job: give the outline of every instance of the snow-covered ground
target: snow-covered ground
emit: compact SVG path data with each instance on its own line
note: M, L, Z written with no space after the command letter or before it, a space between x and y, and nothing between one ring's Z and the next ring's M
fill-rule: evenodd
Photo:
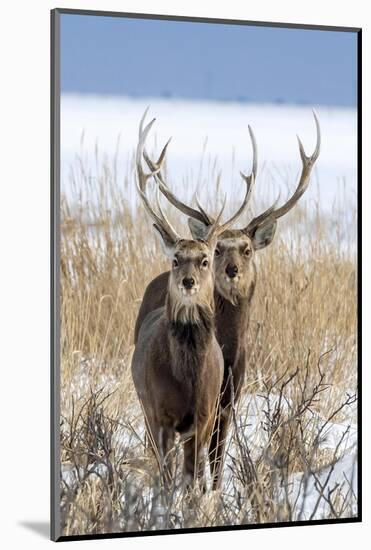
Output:
M177 99L111 97L66 94L61 97L61 142L62 186L66 180L69 167L83 150L91 175L95 173L95 150L97 144L100 153L110 159L117 153L117 171L119 179L127 173L137 141L139 121L146 107L150 106L148 118L157 117L153 133L148 140L150 148L157 152L171 135L172 141L167 155L169 173L172 185L191 184L193 188L209 175L222 171L222 182L225 192L241 188L239 170L249 171L251 166L251 146L248 133L248 123L253 127L258 145L260 178L257 183L265 188L260 191L276 197L281 186L289 181L290 187L294 185L301 166L296 137L300 136L308 155L314 150L316 134L310 106L271 105L227 102L188 101ZM357 128L356 113L354 109L314 106L320 120L322 135L322 148L310 189L306 193L304 200L320 196L321 209L328 210L342 188L348 200L355 202L357 174ZM271 189L266 189L268 180L275 182ZM203 150L205 159L201 163Z
M307 430L314 436L318 434L318 442L317 453L325 453L326 459L322 467L308 468L305 472L299 471L292 473L283 486L279 478L274 482L277 504L284 506L288 501L292 509L293 520L324 519L333 515L331 496L334 492L338 494L337 498L346 503L343 517L357 513L357 429L356 424L357 402L354 398L343 410L343 420L339 422L329 420L312 410L308 410L304 417ZM253 461L259 461L262 456L269 464L269 435L264 427L267 419L265 413L268 409L272 411L278 406L278 394L260 395L245 393L238 406L237 415L237 422L239 433L248 446L250 455ZM128 456L143 456L144 425L139 404L135 401L126 410L127 417L113 436L117 455ZM228 499L233 499L235 484L235 461L244 460L240 455L239 447L232 429L226 445L226 457L221 492ZM78 471L69 463L64 463L61 474L64 482L71 490L78 482ZM85 364L82 375L71 381L71 389L76 397L82 397L81 379L85 380L87 364ZM151 486L143 486L143 478L141 478L140 492L150 506L152 491ZM287 399L279 402L282 413L290 417L293 411L291 401ZM101 475L106 476L106 467L100 464L90 467ZM110 377L105 385L106 390L113 391L118 384ZM207 468L206 473L209 487L212 482ZM180 485L176 497L181 497ZM341 397L341 402L345 402L346 394Z

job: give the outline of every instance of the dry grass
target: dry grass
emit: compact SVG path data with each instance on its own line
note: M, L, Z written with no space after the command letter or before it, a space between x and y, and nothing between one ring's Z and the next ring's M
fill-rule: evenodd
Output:
M246 335L251 353L242 403L235 413L225 472L226 481L221 492L185 496L175 482L173 490L165 494L158 481L155 463L145 448L142 417L131 380L130 359L133 349L133 328L143 292L149 281L168 266L142 208L135 208L132 170L123 181L117 182L115 165L99 164L99 178L91 178L80 161L76 163L68 182L63 182L61 208L61 354L62 531L66 535L107 532L272 522L317 517L322 505L327 505L322 517L346 517L356 514L356 500L350 480L331 484L335 464L344 454L344 442L349 435L348 424L355 422L353 402L356 389L356 268L354 258L354 211L343 216L341 204L324 220L317 205L311 211L298 207L279 227L274 243L258 256L258 284L252 312L250 330ZM322 438L331 422L343 423L344 431L332 447L327 448ZM300 496L294 506L289 494L293 477L301 473ZM306 506L308 487L313 482L317 496L309 513ZM173 220L179 228L184 221L177 218ZM252 417L250 408L254 405L258 412ZM179 462L182 454L178 448L176 455Z

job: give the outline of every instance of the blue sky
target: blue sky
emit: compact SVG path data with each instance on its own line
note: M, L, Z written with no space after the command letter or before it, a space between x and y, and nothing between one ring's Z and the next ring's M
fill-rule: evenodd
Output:
M130 95L138 97L160 97L167 96L197 99L232 100L260 102L278 102L320 105L356 106L357 89L357 33L345 32L275 28L189 22L131 19L82 15L63 14L61 18L61 93L69 92L117 95Z

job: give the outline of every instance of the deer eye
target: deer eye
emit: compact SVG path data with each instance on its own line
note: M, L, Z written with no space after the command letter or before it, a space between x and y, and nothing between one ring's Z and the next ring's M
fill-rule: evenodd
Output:
M216 255L214 256L219 256L220 254L220 250L217 248L215 248L214 254Z
M174 257L172 264L173 268L177 268L179 264L178 265L178 260L175 258Z
M251 250L250 248L246 248L244 253L245 253L246 256L250 256L251 254Z
M208 267L209 263L208 258L207 260L206 258L202 260L201 266L205 268Z

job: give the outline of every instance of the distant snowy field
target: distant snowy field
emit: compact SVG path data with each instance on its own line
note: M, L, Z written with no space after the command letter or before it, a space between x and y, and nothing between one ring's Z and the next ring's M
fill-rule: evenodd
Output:
M102 157L112 160L117 150L117 173L119 178L128 173L128 166L132 168L132 157L137 141L139 121L146 107L150 106L148 121L155 116L157 120L149 141L149 148L158 153L162 145L172 136L167 158L171 184L176 186L191 182L193 190L205 178L221 170L223 189L227 194L233 190L242 191L239 174L240 169L246 172L250 170L252 154L247 124L252 125L258 144L259 166L259 192L276 198L281 188L284 198L287 194L287 182L291 188L295 185L301 166L296 137L297 133L301 138L308 155L314 150L316 136L311 107L223 102L189 101L174 99L114 97L66 94L62 96L61 107L61 159L62 187L65 183L71 164L75 162L77 155L82 155L89 166L90 175L94 178L96 145ZM357 163L357 123L355 110L346 108L316 107L322 130L322 148L311 185L305 197L306 201L319 196L321 209L329 210L340 192L346 196L346 201L356 202ZM268 180L274 184L269 189Z

